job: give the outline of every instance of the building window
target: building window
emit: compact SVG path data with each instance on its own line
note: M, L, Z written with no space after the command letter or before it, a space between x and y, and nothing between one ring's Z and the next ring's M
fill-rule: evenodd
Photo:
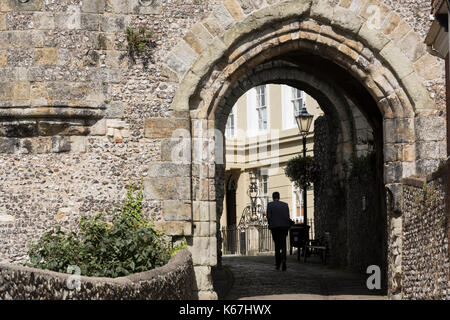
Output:
M228 120L226 126L226 130L225 134L227 138L234 137L235 137L236 119L236 106L234 106L228 118Z
M281 85L282 105L282 126L283 130L297 129L296 117L301 110L306 106L306 93L303 91L293 87L285 85Z
M304 218L303 215L303 194L302 190L298 188L293 184L292 185L292 205L293 209L294 209L292 214L293 216L293 220L297 223L303 223Z
M291 101L293 108L293 113L292 122L295 127L296 125L296 117L304 106L305 106L304 92L298 89L294 88L292 88L292 96Z
M264 85L256 87L256 100L257 104L256 106L258 117L258 127L259 131L263 131L267 130L268 125L267 118L267 89L266 85Z
M267 175L263 175L261 179L262 185L262 190L263 196L267 196L268 194L268 177Z
M264 202L260 204L266 209L269 201L269 195L268 179L268 175L266 174L261 174L260 177L259 181L259 185L258 187L260 191L260 197L262 198L262 202Z

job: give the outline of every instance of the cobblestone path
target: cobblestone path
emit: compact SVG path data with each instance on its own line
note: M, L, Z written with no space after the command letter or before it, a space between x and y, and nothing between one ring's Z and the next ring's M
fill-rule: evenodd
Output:
M338 300L385 299L380 292L369 291L366 287L366 277L362 275L333 269L322 264L313 257L306 263L297 261L296 256L288 256L287 271L283 272L275 270L274 258L270 256L247 257L243 256L224 256L222 262L233 274L233 286L224 299L235 300L239 299L248 300L256 299L261 300Z

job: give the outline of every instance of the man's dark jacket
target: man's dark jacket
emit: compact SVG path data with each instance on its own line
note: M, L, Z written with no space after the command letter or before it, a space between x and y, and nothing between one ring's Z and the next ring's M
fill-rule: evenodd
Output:
M280 201L273 201L268 204L267 209L267 216L269 225L269 229L280 228L280 227L287 228L291 227L291 221L290 217L288 204L284 202Z

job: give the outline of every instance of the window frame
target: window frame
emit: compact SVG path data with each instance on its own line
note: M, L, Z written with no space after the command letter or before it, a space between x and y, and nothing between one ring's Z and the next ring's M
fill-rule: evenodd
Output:
M258 189L260 190L260 194L259 197L263 199L264 203L260 204L266 209L269 202L269 174L260 172L257 182ZM266 189L266 190L263 189L267 188ZM260 201L259 199L258 202Z
M302 102L299 108L306 107L307 101L307 96L304 91L288 85L281 85L281 91L282 113L282 130L288 130L297 129L295 105L293 102L301 99ZM295 90L301 91L301 97L295 97Z
M256 87L255 86L256 98L256 105L257 127L257 131L260 133L267 132L269 128L269 90L268 85L261 85ZM265 115L265 119L261 119L261 111L263 111ZM264 104L261 103L261 96L265 97L264 98ZM262 87L264 90L263 96L260 91ZM263 126L260 125L263 124ZM264 126L265 123L265 128Z
M227 120L225 132L225 137L228 138L235 138L236 136L237 118L237 114L236 109L237 105L235 104L232 109ZM231 129L229 128L229 124L231 119L233 119L233 126ZM230 129L231 131L232 129L232 134L230 134Z
M297 125L296 118L295 118L298 113L299 112L300 112L302 108L306 107L306 97L305 92L301 90L294 87L291 87L291 99L290 99L292 110L293 116L292 118L293 120L291 125L294 127ZM299 106L299 110L296 110L296 106L295 102L297 101L301 101L301 103ZM297 93L300 93L300 96L297 96Z

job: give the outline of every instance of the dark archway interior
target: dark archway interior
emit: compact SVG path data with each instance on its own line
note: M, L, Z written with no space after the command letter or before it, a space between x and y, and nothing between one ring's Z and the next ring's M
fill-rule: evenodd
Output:
M327 185L320 188L320 192L315 193L315 198L321 198L321 203L329 203L323 207L329 209L327 227L332 234L332 263L337 266L364 272L369 265L377 265L381 267L383 274L387 275L387 219L383 169L384 165L383 148L383 117L375 101L365 87L346 70L332 61L323 58L313 54L297 51L280 56L264 62L282 61L292 65L301 70L314 75L331 85L339 92L353 103L363 115L373 131L375 158L375 174L372 178L373 181L362 180L357 177L349 176L348 171L345 180L330 173L324 174L323 179ZM281 79L275 76L272 80L263 81L256 85L272 83L289 85L304 91L317 100L325 114L325 130L329 139L325 142L329 155L326 166L330 169L335 167L336 155L336 132L339 126L337 104L328 97L318 88L311 84L291 79ZM218 216L222 214L223 193L222 179L218 178L216 185ZM225 97L229 112L239 97L231 94ZM372 210L360 209L361 197L370 198L369 204ZM217 166L216 177L224 177L224 166ZM257 73L256 68L248 73L250 78ZM221 119L219 129L223 132L224 124ZM240 88L245 91L252 87L245 88L241 83ZM384 287L386 286L386 277L383 277ZM354 255L367 255L361 258ZM358 206L354 204L356 198Z
M334 86L352 100L373 130L373 134L376 158L375 157L376 174L372 185L368 186L369 181L350 176L347 181L338 181L341 185L345 183L343 195L335 189L334 197L345 197L345 199L336 203L338 210L346 210L348 215L344 219L342 229L347 229L347 237L335 241L347 246L343 253L347 256L339 261L335 259L336 264L365 272L366 267L372 264L379 265L386 275L387 255L387 215L384 184L383 129L383 117L375 101L363 85L352 76L348 71L331 61L309 53L295 52L278 58L297 65L306 72L319 75ZM351 202L357 201L363 196L377 202L375 211L370 212L372 217L364 216L358 219L358 213L366 214L366 212L358 212L357 208L351 208ZM323 94L316 89L303 86L302 89L320 101ZM319 102L325 113L326 117L330 120L335 112L331 112L336 106L327 107L324 103ZM328 120L328 132L331 137L336 129L336 124ZM362 259L353 255L366 255L370 255ZM316 198L325 195L317 193ZM377 192L375 196L366 194ZM333 153L332 145L328 149ZM335 228L339 221L335 221ZM369 224L375 222L375 226ZM352 250L354 246L357 250ZM366 230L357 230L361 228Z

